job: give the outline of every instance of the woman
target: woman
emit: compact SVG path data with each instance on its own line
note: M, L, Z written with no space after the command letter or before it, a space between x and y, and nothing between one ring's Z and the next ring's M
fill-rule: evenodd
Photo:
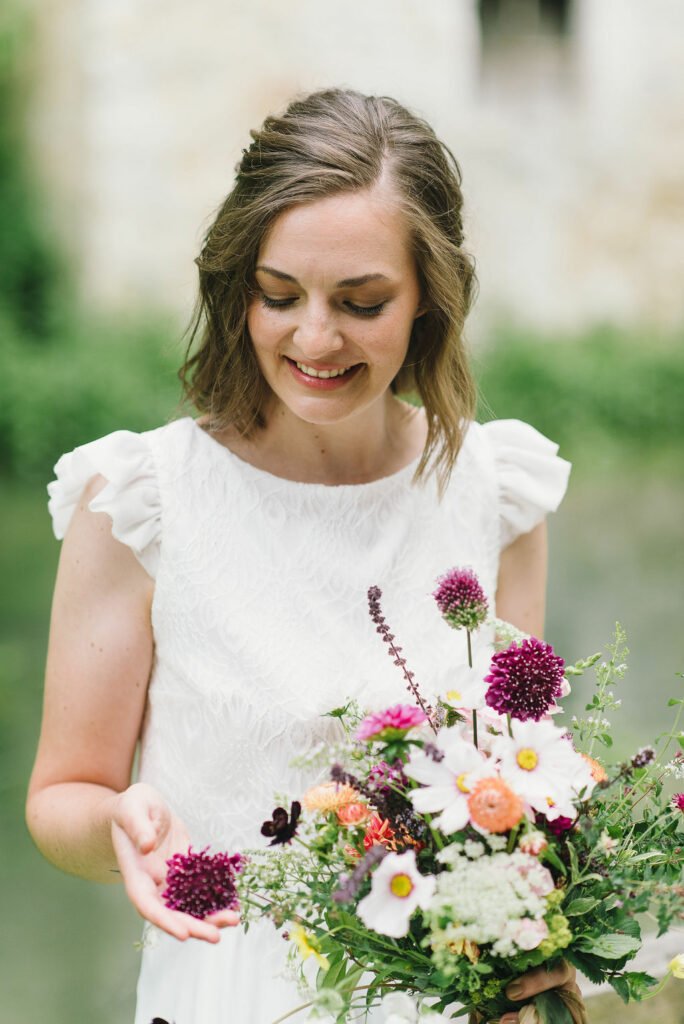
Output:
M428 126L394 101L333 89L292 103L283 116L268 118L239 163L236 183L209 230L199 260L200 296L194 330L200 344L181 371L187 394L201 413L140 435L121 430L61 457L50 492L56 534L64 538L51 623L43 730L29 794L28 821L36 843L51 861L68 872L104 881L121 876L133 905L163 933L143 954L136 1024L158 1016L184 1024L267 1024L298 1003L294 984L282 975L286 945L270 925L220 935L238 916L226 911L202 922L165 908L159 896L166 858L191 843L231 849L262 845L258 826L270 812L274 791L298 792L313 779L290 765L294 756L331 735L334 723L323 714L349 695L374 705L399 697L401 684L366 614L365 593L372 583L383 587L385 607L425 690L444 692L451 667L461 656L426 596L437 574L454 564L472 564L500 616L537 635L542 632L546 567L545 516L563 497L568 469L551 442L518 421L473 424L474 390L463 352L462 331L475 284L472 260L463 250L459 167ZM516 998L556 985L576 988L569 970L526 975ZM130 785L134 753L141 739L139 782ZM420 410L398 399L412 389L423 399Z

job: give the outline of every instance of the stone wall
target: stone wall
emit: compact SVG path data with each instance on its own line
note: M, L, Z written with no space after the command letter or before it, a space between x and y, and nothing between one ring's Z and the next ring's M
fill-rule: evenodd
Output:
M684 6L677 0L575 0L564 36L525 20L536 0L508 0L511 32L491 41L481 30L475 0L294 0L197 0L193 5L175 0L45 0L36 17L36 78L31 137L56 224L75 262L83 300L104 310L157 306L187 315L195 288L194 256L213 209L230 187L234 166L251 128L294 93L337 83L395 96L427 116L455 151L464 172L470 244L478 259L481 290L474 330L484 330L499 315L549 330L573 330L600 321L673 327L684 320L684 296L679 269L684 259L684 75Z

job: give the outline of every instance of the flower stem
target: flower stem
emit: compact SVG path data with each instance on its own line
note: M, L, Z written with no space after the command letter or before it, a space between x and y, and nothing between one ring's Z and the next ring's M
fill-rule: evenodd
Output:
M474 746L479 749L478 737L477 714L475 710L472 711L473 733L473 738Z
M506 716L508 730L509 738L513 738L511 713L507 713Z

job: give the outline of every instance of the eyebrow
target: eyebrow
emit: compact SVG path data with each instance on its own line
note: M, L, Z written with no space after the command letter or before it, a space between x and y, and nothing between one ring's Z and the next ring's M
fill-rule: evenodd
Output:
M335 288L352 287L357 287L371 281L380 280L389 280L383 273L371 273L357 277L347 278L337 282ZM264 265L256 266L256 270L264 272L281 280L293 283L298 284L297 280L292 276L276 269Z

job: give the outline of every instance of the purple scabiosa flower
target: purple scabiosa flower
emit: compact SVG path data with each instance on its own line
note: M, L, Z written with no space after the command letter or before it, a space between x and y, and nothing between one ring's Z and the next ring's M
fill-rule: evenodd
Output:
M537 824L543 824L554 836L559 836L568 831L573 827L575 819L567 818L569 817L559 816L553 820L545 819L542 815L537 818Z
M208 854L209 846L195 853L190 846L187 854L177 853L167 861L166 888L162 894L162 898L170 909L181 911L199 919L205 919L208 915L224 909L237 910L239 906L235 885L235 876L242 870L246 858L239 853L231 855L224 852Z
M487 599L477 577L471 568L453 568L437 579L437 589L433 592L433 596L445 621L453 628L472 631L478 628L486 618L488 607Z
M356 736L361 741L376 740L390 740L402 738L407 731L428 721L428 716L420 708L409 705L398 704L390 708L368 715L359 725Z
M674 808L684 812L684 792L680 793L674 794L671 801Z
M547 713L561 693L565 661L555 654L551 646L531 636L519 644L514 641L508 648L493 655L489 673L485 678L488 688L485 698L486 704L501 714L508 714L521 721L533 720L538 721Z

